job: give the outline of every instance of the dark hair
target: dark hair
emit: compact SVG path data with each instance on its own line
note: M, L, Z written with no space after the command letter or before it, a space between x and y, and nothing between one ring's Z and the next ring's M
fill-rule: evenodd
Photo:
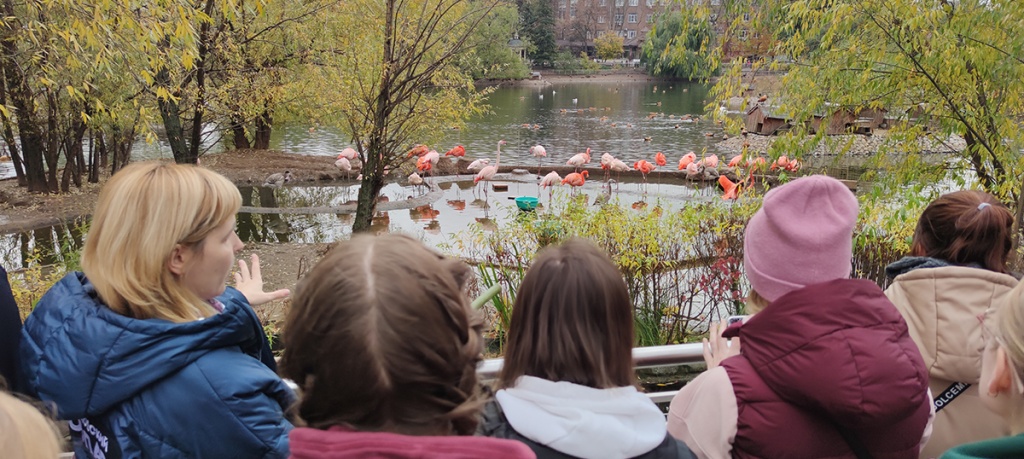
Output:
M622 275L604 252L591 243L581 239L570 239L561 245L545 248L532 264L518 290L514 304L503 366L498 381L500 387L512 387L520 376L527 375L554 381L565 381L595 388L631 386L635 381L631 355L634 328L631 302Z
M988 193L972 190L965 190L945 194L928 205L917 223L910 254L914 256L924 256L941 259L957 265L977 264L988 270L1005 273L1007 260L1012 246L1012 233L1013 217L1008 208Z
M482 355L482 319L472 311L463 288L471 273L466 264L439 256L414 239L399 235L368 236L358 235L331 250L299 284L282 337L286 346L280 367L282 375L295 381L303 392L297 414L310 427L324 429L341 424L358 430L387 431L408 434L473 434L481 405L475 368Z

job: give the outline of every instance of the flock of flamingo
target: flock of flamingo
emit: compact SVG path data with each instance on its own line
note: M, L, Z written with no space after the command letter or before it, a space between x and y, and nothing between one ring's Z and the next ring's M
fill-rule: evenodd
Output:
M753 182L754 173L766 168L771 171L782 170L795 173L801 166L798 160L781 156L768 165L765 158L745 153L738 154L729 160L726 167L741 178L735 183L719 170L719 157L713 154L698 158L696 152L690 151L679 158L677 171L684 171L688 179L717 180L723 190L722 198L728 200L737 199L741 190ZM574 190L584 185L589 177L589 171L584 169L591 161L591 151L588 147L586 151L572 155L564 164L575 167L575 171L562 178L555 170L542 177L539 184L541 188L549 188L549 199L555 185L568 185ZM606 180L610 180L611 172L620 173L634 169L640 172L646 185L647 175L656 169L669 165L665 153L656 152L652 162L645 159L634 162L632 167L609 153L602 154L600 158L600 168L605 171ZM408 158L416 157L416 171L407 177L408 183L415 186L424 185L424 180L420 173L430 174L441 157L437 151L421 144L414 147L407 154ZM498 172L501 156L501 147L507 143L504 139L497 142L496 158L492 166L488 158L476 159L469 164L468 170L475 173L474 184L492 181ZM347 174L353 170L352 162L359 154L352 148L345 148L337 158L334 166ZM546 148L540 144L529 148L529 153L538 159L538 177L541 171L540 160L548 155ZM445 152L445 157L465 158L467 152L461 144Z

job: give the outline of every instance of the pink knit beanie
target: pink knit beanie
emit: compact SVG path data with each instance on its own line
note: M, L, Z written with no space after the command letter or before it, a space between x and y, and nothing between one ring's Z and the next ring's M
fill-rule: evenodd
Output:
M788 292L810 285L851 276L852 236L858 213L858 203L852 192L838 180L822 175L813 175L798 179L769 191L764 197L762 207L750 220L745 230L744 243L744 268L752 288L771 303Z

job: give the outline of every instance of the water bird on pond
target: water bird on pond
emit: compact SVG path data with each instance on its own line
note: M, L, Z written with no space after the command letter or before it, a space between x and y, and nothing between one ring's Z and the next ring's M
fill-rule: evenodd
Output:
M353 168L351 162L346 158L340 155L334 164L336 168L345 173L347 179L349 175Z
M719 163L719 159L717 155L713 154L702 159L703 166L707 168L717 168Z
M457 145L445 153L445 157L449 156L464 157L466 153L465 148L461 145Z
M575 192L575 188L582 187L585 183L586 179L589 175L588 171L585 170L581 172L575 172L568 174L563 180L562 178L561 184L565 185L566 184L572 187L574 194Z
M572 156L566 163L567 165L574 166L577 171L591 161L590 150L589 146L584 153L578 153Z
M538 175L540 175L541 162L541 158L547 156L546 150L543 146L538 144L532 147L528 150L530 154L538 159Z
M685 166L686 175L687 179L693 180L702 175L704 167L698 162L691 162Z
M427 146L422 144L418 144L411 149L407 154L407 157L419 156L421 157L429 152L431 150Z
M633 168L641 172L643 179L645 186L647 182L647 175L654 170L655 166L647 160L641 160L634 163Z
M728 167L733 168L738 167L741 163L743 160L743 156L742 154L734 157L728 162Z
M540 188L549 188L549 204L552 198L553 192L553 187L560 185L562 178L557 172L551 171L541 179L540 184Z
M724 191L722 198L724 200L735 200L738 198L738 194L740 190L740 184L733 182L725 176L719 176L718 181Z
M643 138L644 143L645 142L651 142L653 137L647 136Z
M481 181L485 181L489 182L493 179L497 172L500 164L500 150L501 146L506 144L506 141L503 139L498 141L497 146L497 156L495 165L487 165L478 172L474 178L474 185ZM487 192L486 185L483 191Z
M291 172L287 170L283 173L274 173L267 177L262 186L268 186L277 188L283 186L283 184L290 182L292 178Z
M662 152L661 153L660 151L656 153L655 158L655 164L660 167L660 166L664 166L667 164L667 160L665 156Z
M696 161L696 154L692 151L691 151L681 157L678 166L678 170L682 170L687 169L688 165Z
M356 159L358 156L358 152L354 149L350 147L346 147L348 148L343 149L337 158L344 158L350 161Z
M424 184L424 180L418 173L412 172L407 178L408 184L418 187L422 186Z
M616 172L617 179L621 173L630 170L628 165L622 161L618 159L613 159L609 164L609 171ZM618 189L618 182L616 179L616 186Z
M478 159L473 161L467 166L467 170L471 172L478 172L482 169L489 164L489 159L483 158L485 159Z
M439 160L440 156L438 152L434 150L430 150L425 154L418 159L416 167L419 170L423 172L428 172L432 170Z

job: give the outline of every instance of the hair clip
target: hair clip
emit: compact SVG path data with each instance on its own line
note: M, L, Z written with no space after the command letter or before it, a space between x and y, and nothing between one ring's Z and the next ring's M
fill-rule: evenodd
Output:
M990 203L984 202L978 205L977 209L980 211L987 207L990 207L991 205Z

